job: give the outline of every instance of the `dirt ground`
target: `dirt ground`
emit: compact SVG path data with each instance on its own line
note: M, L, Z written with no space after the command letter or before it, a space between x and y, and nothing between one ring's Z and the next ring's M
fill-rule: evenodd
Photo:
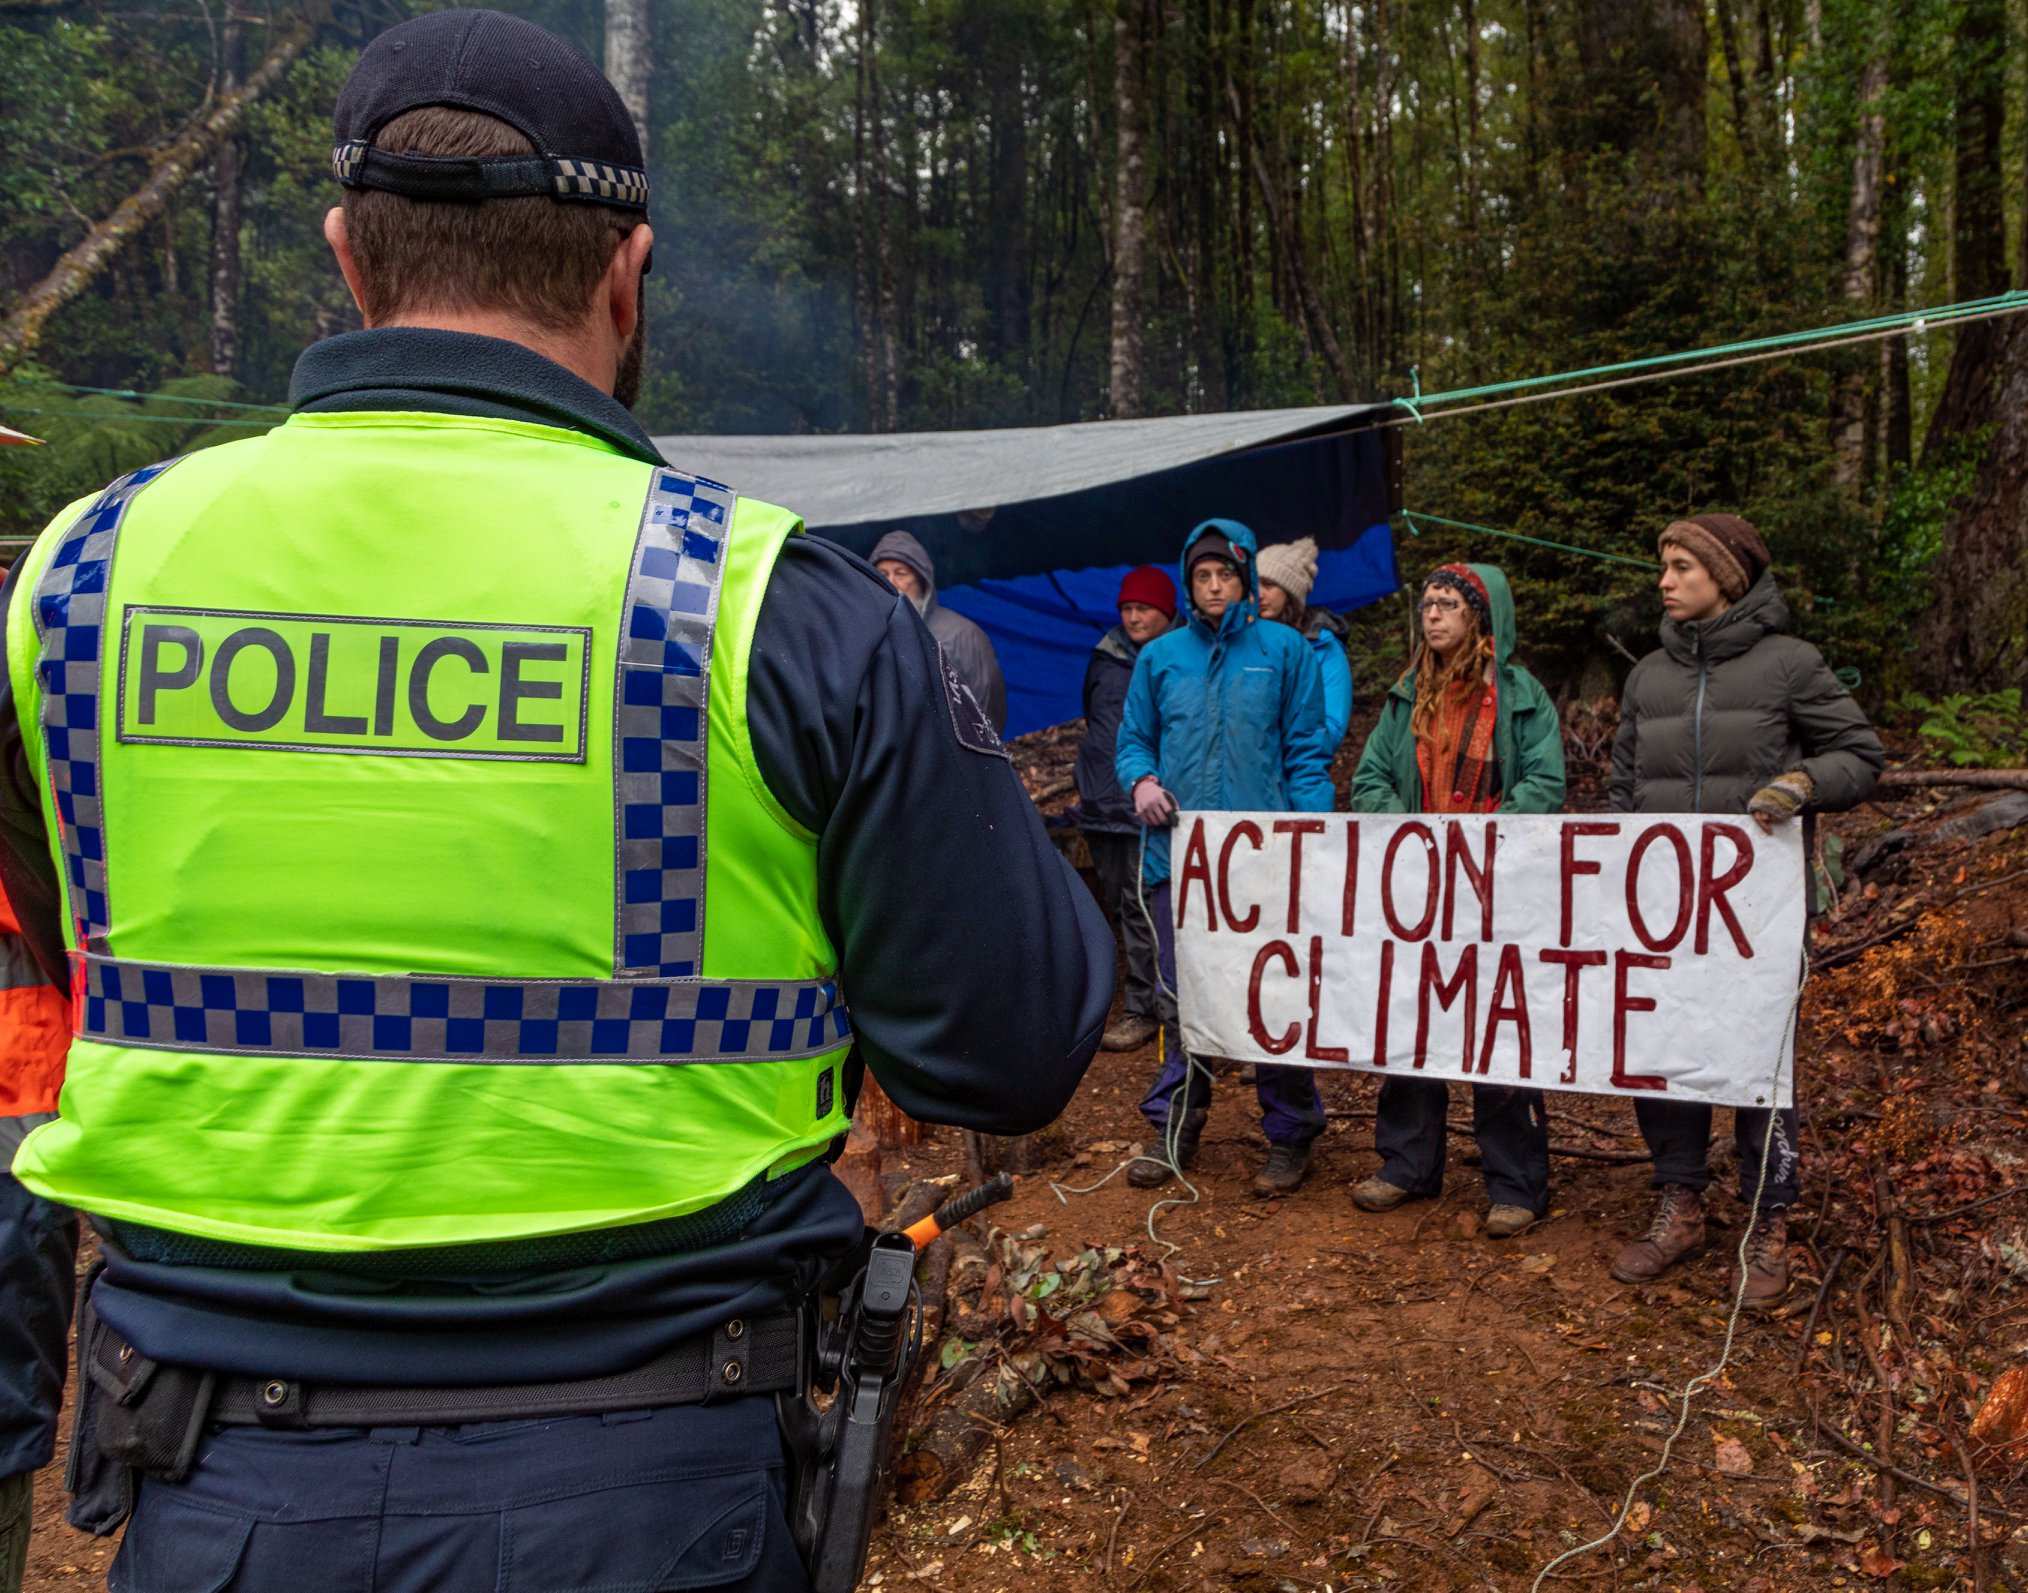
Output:
M1246 1189L1263 1149L1251 1087L1223 1077L1196 1175L1202 1199L1158 1216L1176 1278L1162 1374L1105 1392L1065 1387L989 1436L974 1472L947 1499L895 1509L877 1533L866 1585L991 1593L1020 1589L1528 1589L1551 1556L1607 1532L1630 1480L1653 1465L1675 1416L1668 1395L1717 1359L1741 1214L1724 1113L1719 1117L1712 1249L1658 1286L1631 1289L1608 1278L1612 1250L1648 1216L1647 1168L1612 1162L1641 1152L1630 1110L1603 1097L1551 1096L1552 1143L1589 1153L1555 1157L1552 1214L1523 1237L1494 1243L1478 1232L1486 1202L1468 1137L1453 1137L1447 1193L1376 1218L1354 1211L1348 1189L1374 1168L1371 1080L1326 1076L1331 1121L1309 1184L1292 1198L1259 1202ZM1641 1590L2028 1587L2028 1490L2010 1456L1967 1445L1968 1422L1996 1378L2028 1357L2028 1202L2007 1198L2028 1183L2028 881L2028 825L1967 842L1914 848L1851 880L1815 943L1825 971L1806 996L1801 1061L1805 1203L1794 1215L1797 1284L1784 1315L1742 1324L1729 1369L1701 1395L1665 1476L1643 1488L1628 1531L1547 1583ZM1033 1174L991 1222L1060 1258L1109 1245L1160 1258L1144 1227L1151 1197L1118 1179L1060 1200L1049 1183L1091 1184L1145 1139L1136 1104L1154 1063L1147 1052L1101 1056ZM35 1593L101 1583L111 1547L60 1525L61 1457L38 1481L41 1518L26 1586ZM1840 821L1847 844L1963 811L1963 798L1915 793ZM887 1165L916 1179L958 1172L959 1138L946 1130ZM1970 1554L1966 1476L1978 1482L1980 1549ZM1900 1480L1864 1459L1890 1452ZM1014 1332L981 1354L1018 1351Z

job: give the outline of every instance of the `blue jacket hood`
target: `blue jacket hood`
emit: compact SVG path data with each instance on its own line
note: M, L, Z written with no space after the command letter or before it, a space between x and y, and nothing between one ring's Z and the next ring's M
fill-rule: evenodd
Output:
M1232 631L1257 619L1259 614L1259 580L1257 568L1258 543L1254 533L1242 523L1225 518L1213 518L1200 523L1186 537L1179 562L1180 591L1190 625L1201 628L1209 635L1229 635ZM1189 562L1192 549L1204 535L1213 532L1223 535L1243 557L1240 562L1246 593L1242 600L1228 608L1215 630L1198 612L1190 594Z

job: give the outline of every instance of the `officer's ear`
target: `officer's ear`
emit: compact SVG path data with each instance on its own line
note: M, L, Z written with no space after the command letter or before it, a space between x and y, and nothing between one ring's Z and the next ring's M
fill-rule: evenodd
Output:
M613 331L623 347L633 335L641 316L645 274L654 243L652 228L644 222L635 226L624 236L615 250L606 273L605 294L610 310Z
M363 324L370 326L372 322L366 313L361 274L350 245L346 217L342 207L333 205L327 212L322 229L350 293L360 310Z

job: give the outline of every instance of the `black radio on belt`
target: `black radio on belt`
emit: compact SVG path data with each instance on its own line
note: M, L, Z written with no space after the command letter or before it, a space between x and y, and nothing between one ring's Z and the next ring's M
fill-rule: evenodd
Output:
M915 1356L920 1319L910 1320L916 1254L948 1228L1013 1195L1013 1180L1003 1172L983 1185L953 1198L906 1231L871 1234L864 1265L836 1303L835 1315L820 1310L822 1288L805 1303L804 1385L796 1395L778 1395L777 1407L792 1475L791 1528L816 1593L851 1593L864 1569L875 1509L887 1476L892 1423Z
M794 1476L790 1513L792 1530L817 1593L851 1593L864 1569L876 1501L885 1475L889 1432L912 1355L904 1357L916 1251L906 1234L884 1233L874 1236L864 1266L829 1323L810 1313L813 1341L806 1364L809 1385L801 1396L778 1395L778 1410ZM831 1398L821 1409L810 1396L828 1392Z

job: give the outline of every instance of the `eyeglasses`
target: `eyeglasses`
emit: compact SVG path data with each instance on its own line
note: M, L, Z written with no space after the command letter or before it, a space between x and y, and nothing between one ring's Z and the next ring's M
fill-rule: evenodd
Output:
M1419 606L1420 612L1426 613L1433 610L1443 614L1455 614L1463 611L1465 605L1458 599L1454 597L1433 596L1424 598Z

